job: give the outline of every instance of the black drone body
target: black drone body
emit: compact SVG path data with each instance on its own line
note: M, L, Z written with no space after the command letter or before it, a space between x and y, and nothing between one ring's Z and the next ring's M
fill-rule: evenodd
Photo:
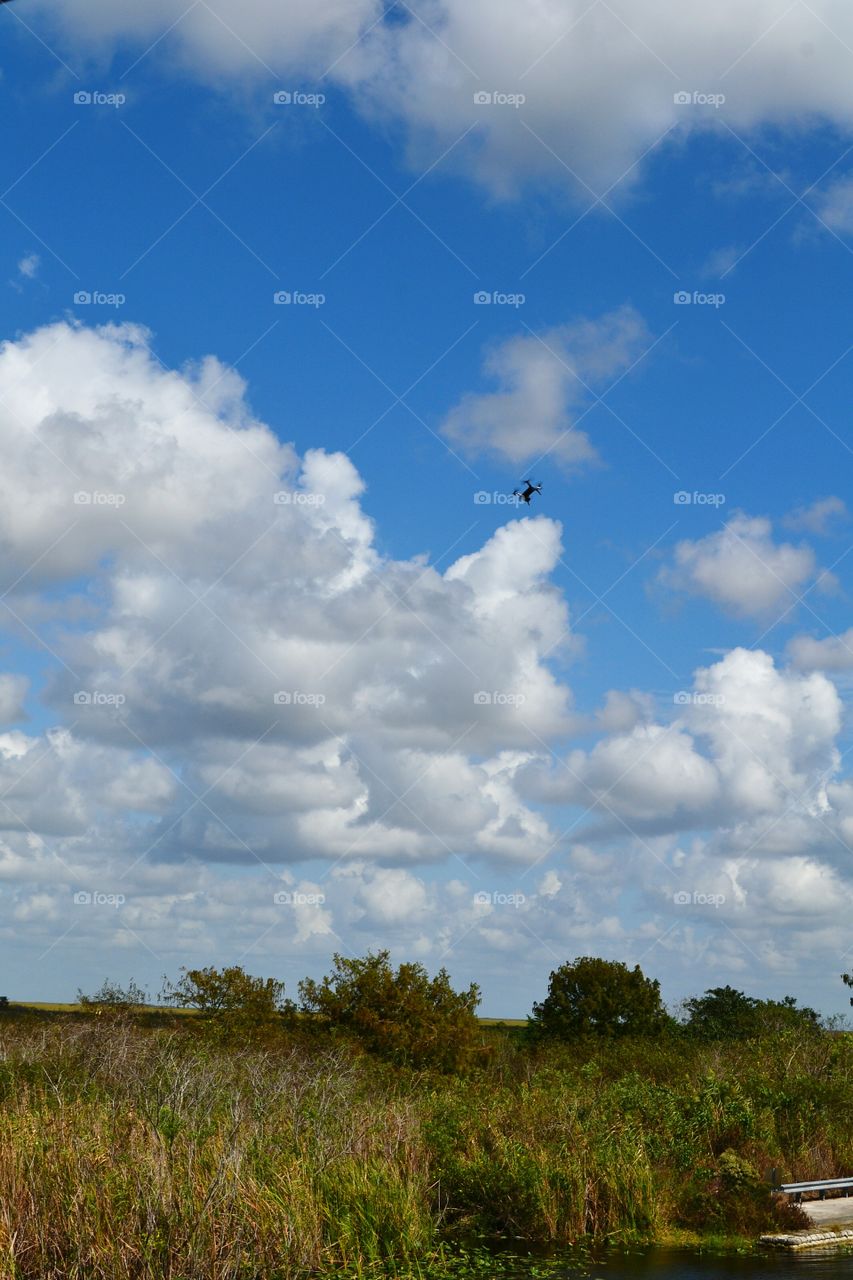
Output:
M541 494L542 490L542 483L535 484L529 479L525 481L525 488L521 491L517 489L513 491L513 496L521 499L528 506L534 493Z

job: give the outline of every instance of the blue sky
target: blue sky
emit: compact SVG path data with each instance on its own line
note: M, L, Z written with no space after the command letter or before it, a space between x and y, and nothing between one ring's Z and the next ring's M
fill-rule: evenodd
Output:
M847 25L829 4L768 16L750 4L683 21L669 4L517 7L503 37L453 0L381 10L252 0L239 20L217 4L155 5L133 21L89 0L66 26L39 0L1 9L3 290L0 410L14 465L4 483L3 797L2 929L9 994L60 1000L109 976L156 984L182 964L236 962L288 981L326 970L332 951L382 946L484 986L484 1013L523 1016L557 963L589 952L643 965L672 1001L724 982L767 996L791 992L831 1013L846 1006L837 974L849 958L853 795L849 780L849 511L853 161ZM287 720L262 690L267 682L327 699ZM121 694L121 716L76 712L72 692ZM544 488L528 513L496 500L531 474ZM523 104L474 102L482 92L525 95ZM74 486L97 497L75 523ZM277 891L302 895L289 913L271 900ZM275 491L303 495L276 509Z

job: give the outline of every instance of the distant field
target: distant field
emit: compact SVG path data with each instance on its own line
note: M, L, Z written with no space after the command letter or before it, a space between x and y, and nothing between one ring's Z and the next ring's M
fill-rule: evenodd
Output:
M10 1009L30 1009L38 1011L77 1013L83 1012L83 1007L78 1003L65 1003L29 1001L10 1001ZM484 1026L504 1026L512 1028L518 1028L527 1026L527 1018L517 1019L507 1018L503 1019L482 1017L477 1020ZM140 1007L141 1011L160 1013L192 1014L196 1011L189 1009L178 1009L160 1005L149 1004Z
M28 1008L51 1011L79 1011L82 1007L78 1004L37 1002L25 1001L10 1001L10 1007L19 1008Z
M10 1000L8 1007L10 1011L19 1010L31 1010L39 1012L76 1013L84 1013L84 1007L78 1003L68 1003ZM174 1008L167 1006L148 1004L139 1007L140 1012L175 1014L194 1014L195 1010Z

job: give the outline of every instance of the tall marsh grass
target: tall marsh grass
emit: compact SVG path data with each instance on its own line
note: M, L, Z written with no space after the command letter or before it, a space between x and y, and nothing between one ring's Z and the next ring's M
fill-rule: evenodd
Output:
M352 1273L384 1265L396 1274L413 1273L437 1254L443 1240L505 1235L563 1244L584 1236L661 1238L678 1226L721 1233L758 1233L778 1216L761 1177L773 1166L796 1178L853 1173L853 1048L848 1037L818 1036L714 1047L665 1042L532 1050L495 1028L489 1063L469 1077L417 1074L385 1065L348 1046L284 1033L262 1051L208 1044L186 1029L146 1028L127 1019L3 1019L0 1023L0 1277L19 1280L276 1280L345 1268Z

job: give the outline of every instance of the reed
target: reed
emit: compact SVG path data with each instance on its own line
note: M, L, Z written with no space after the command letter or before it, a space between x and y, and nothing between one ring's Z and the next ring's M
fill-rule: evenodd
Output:
M849 1037L827 1035L698 1047L679 1042L531 1047L497 1027L487 1063L468 1076L416 1073L378 1061L350 1045L284 1031L264 1048L248 1050L205 1041L182 1027L150 1027L128 1018L32 1018L0 1022L0 1277L18 1280L257 1280L284 1280L319 1272L418 1274L447 1265L447 1242L508 1235L560 1246L584 1237L660 1239L680 1227L715 1235L759 1233L779 1217L761 1178L771 1166L795 1178L849 1173L853 1165L853 1051Z

